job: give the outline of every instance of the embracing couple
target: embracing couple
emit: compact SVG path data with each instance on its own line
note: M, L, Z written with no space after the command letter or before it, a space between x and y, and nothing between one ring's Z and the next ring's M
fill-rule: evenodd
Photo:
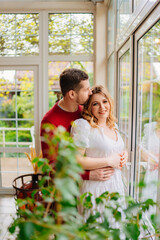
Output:
M63 71L60 76L60 85L63 98L52 107L44 116L41 123L41 137L46 133L42 126L47 123L51 124L57 127L61 125L66 128L67 131L71 133L75 143L82 154L78 160L85 171L82 176L83 180L81 188L81 193L90 192L93 194L93 198L99 197L102 193L107 191L112 192L118 192L122 195L124 195L124 190L122 181L121 170L122 166L126 163L128 156L127 152L124 149L124 144L119 132L115 117L113 115L113 102L108 92L101 86L96 86L90 89L89 78L85 72L79 69L71 68ZM51 164L55 161L54 157L48 156L46 144L42 140L41 145L44 158L48 158Z

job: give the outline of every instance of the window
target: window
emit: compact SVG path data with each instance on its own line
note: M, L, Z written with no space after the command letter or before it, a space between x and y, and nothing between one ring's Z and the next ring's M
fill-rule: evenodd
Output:
M49 91L49 109L53 106L55 102L61 98L59 82L59 76L62 71L66 68L73 67L78 68L87 72L89 76L90 84L93 85L93 61L79 61L80 56L84 56L89 59L93 54L93 14L89 13L59 13L55 14L49 13L49 33L48 37L49 51L50 59L54 60L49 61L48 65ZM77 61L64 61L63 59L67 57L65 56L69 56L69 59L75 58ZM62 60L56 61L54 56L60 56Z
M90 85L92 86L93 84L93 62L82 62L78 61L72 62L54 62L50 61L48 65L49 73L49 108L51 108L55 103L55 102L61 98L60 88L59 83L59 76L64 69L72 67L73 68L78 68L82 70L86 71L89 76Z
M34 129L35 131L34 123L35 101L34 97L35 77L35 69L30 66L26 67L11 67L5 70L0 67L0 174L0 190L5 189L11 187L13 179L19 175L27 173L33 172L32 166L29 163L25 156L24 152L28 152L30 147L35 147L35 142Z
M144 36L139 39L138 44L138 74L137 97L137 120L136 143L136 157L137 161L136 168L136 181L139 182L140 180L146 182L146 188L141 191L140 187L136 189L137 200L141 196L142 199L151 198L155 201L157 200L157 191L158 189L154 182L158 181L158 171L160 151L160 110L159 106L160 100L160 21L158 21ZM155 208L149 210L154 213Z
M49 54L51 55L56 54L60 55L61 54L68 55L73 54L77 55L82 54L93 54L93 14L79 13L68 13L63 14L49 14Z
M125 150L127 150L129 154L131 150L131 130L132 108L132 88L131 67L132 66L131 59L131 42L130 40L119 50L118 55L118 104L117 109L118 107L118 122L119 130L123 139L125 148ZM130 157L129 155L127 165L122 168L124 185L125 185L126 193L130 194L131 188L130 190L131 174L131 161Z
M130 94L131 89L130 72L130 50L129 50L124 53L124 54L120 59L120 66L119 93L119 108L118 106L119 112L119 126L125 145L126 148L128 148L128 144L129 128L129 112Z
M14 56L29 56L38 55L39 53L39 14L31 14L27 13L29 14L0 14L0 27L1 31L0 36L0 57L9 56L9 57Z
M30 131L32 126L34 126L34 72L29 70L5 70L0 72L0 116L1 136L0 147L29 147L32 142L31 134Z
M117 34L118 38L124 31L125 33L125 30L128 25L127 26L128 21L131 16L132 12L132 1L128 0L117 0Z

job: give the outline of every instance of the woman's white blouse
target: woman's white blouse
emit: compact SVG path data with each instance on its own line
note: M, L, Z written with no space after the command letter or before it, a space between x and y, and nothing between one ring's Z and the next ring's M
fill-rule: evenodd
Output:
M88 122L89 121L87 121L83 119L78 119L73 122L73 124L71 130L71 134L73 138L76 145L77 146L81 148L85 148L85 153L87 157L100 158L109 156L114 153L120 153L122 152L124 148L124 144L123 140L118 131L118 126L115 124L117 135L117 141L115 141L105 135L104 130L101 126L101 128L92 128ZM114 175L109 178L109 180L105 181L101 181L83 180L80 191L81 191L81 195L82 194L86 192L89 192L93 194L92 199L93 207L95 207L95 198L100 196L103 193L107 191L112 192L118 192L121 194L119 195L124 195L124 186L122 181L121 170L119 169L115 169ZM104 209L102 205L98 211L103 212ZM79 210L82 214L83 208L80 207Z
M116 123L115 126L117 130L117 141L114 140L105 135L103 127L97 128L92 128L88 122L87 120L81 118L74 121L71 130L71 134L73 138L76 145L77 146L81 148L85 148L86 150L86 156L91 157L103 157L111 155L113 153L120 153L123 151L124 147L124 143L118 131L118 127Z

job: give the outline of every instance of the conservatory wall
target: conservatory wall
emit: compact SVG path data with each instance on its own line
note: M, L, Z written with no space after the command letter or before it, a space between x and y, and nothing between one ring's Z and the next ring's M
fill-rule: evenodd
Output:
M123 170L124 183L126 187L126 191L138 200L143 200L150 198L159 203L159 188L156 183L160 180L160 130L160 45L160 5L159 1L126 1L120 0L114 1L112 0L108 2L108 27L107 72L107 86L113 98L115 103L119 129L129 153L129 160L126 167ZM150 210L149 214L160 210L155 207ZM146 213L146 220L148 216Z
M129 153L129 161L123 171L123 178L126 192L138 199L140 195L145 198L147 193L153 190L151 194L158 198L159 193L156 188L150 187L144 191L134 185L141 180L150 181L153 174L158 181L159 163L159 120L160 82L159 75L160 23L159 24L160 12L159 1L151 1L147 0L135 1L112 0L94 4L90 1L64 1L56 1L33 1L29 5L29 1L0 1L0 26L1 30L0 37L0 193L12 193L12 180L18 176L33 171L24 152L30 152L31 147L35 147L38 155L40 151L40 141L39 136L40 122L44 114L60 97L58 76L65 67L77 67L88 72L91 85L96 84L101 84L108 87L115 104L115 111L118 121L119 129L125 142L125 146Z
M29 153L31 147L36 149L38 155L40 151L40 138L39 140L40 123L43 116L53 105L60 97L59 75L66 67L76 67L84 70L88 73L91 86L96 82L96 77L104 86L106 82L106 61L107 57L106 52L106 39L103 44L102 50L98 41L102 41L102 37L106 38L107 27L106 26L107 7L100 4L94 4L88 1L71 1L66 4L60 1L57 2L53 1L41 2L33 1L31 5L25 1L16 2L12 1L1 1L0 8L0 27L1 31L0 36L0 193L12 193L12 182L15 177L33 171L31 166L26 157L25 152ZM96 21L105 27L102 35L100 39L96 32L100 33Z

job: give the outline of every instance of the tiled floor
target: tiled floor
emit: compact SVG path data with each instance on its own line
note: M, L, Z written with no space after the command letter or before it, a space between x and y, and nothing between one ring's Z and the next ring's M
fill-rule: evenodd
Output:
M15 240L15 237L10 235L10 234L7 229L8 229L8 227L11 223L14 217L16 216L16 212L15 201L13 196L5 195L0 195L0 240Z

